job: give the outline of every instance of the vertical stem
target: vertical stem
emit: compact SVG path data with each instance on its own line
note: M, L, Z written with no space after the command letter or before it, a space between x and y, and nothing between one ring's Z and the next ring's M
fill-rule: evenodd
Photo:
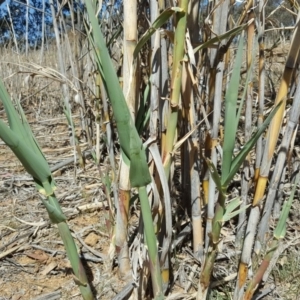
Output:
M137 94L137 89L136 62L133 61L133 52L137 42L137 4L136 0L124 0L123 6L124 10L124 44L123 67L123 91L132 119L135 120L136 111L138 103ZM116 236L116 245L118 252L119 272L120 278L127 279L131 277L131 272L129 254L129 250L127 240L129 202L131 197L131 187L129 179L130 165L122 158L120 164L119 193L119 202L117 213Z
M62 75L66 77L65 64L63 58L61 43L60 34L58 28L57 20L55 11L54 6L53 0L49 0L50 5L51 9L52 19L54 32L55 34L57 51L59 70ZM64 110L65 108L67 115L68 113L69 120L72 130L73 141L71 137L71 139L70 143L75 146L75 136L73 122L71 115L70 101L69 96L69 91L68 87L66 83L62 83L63 98L64 104Z
M212 49L210 55L210 86L212 87L213 95L211 92L211 96L213 100L213 120L211 136L211 160L216 167L217 163L217 152L216 148L218 145L219 130L221 113L222 91L223 84L223 80L224 64L223 57L222 46L224 42L220 42L219 49ZM216 186L211 174L209 174L208 197L207 213L207 217L205 239L205 249L208 250L209 241L209 237L211 233L212 229L212 225L214 214L215 195L216 191ZM215 34L221 34L225 32L227 24L228 9L229 5L229 0L226 0L218 5L214 12L213 17L213 26Z
M252 86L253 88L252 76L251 76L248 83L247 90L247 94L245 116L245 124L244 129L245 143L247 143L251 137L252 129L252 114L253 92ZM241 208L244 208L247 204L247 199L249 187L251 182L250 159L250 154L248 154L244 162L241 185ZM248 27L247 54L247 69L251 71L252 65L252 60L253 56L255 31L254 22ZM240 212L238 222L236 238L236 247L240 248L242 244L242 239L244 234L246 223L246 210L244 209ZM248 20L254 19L254 13L251 9L248 15Z
M299 51L300 29L300 12L299 10L291 45L283 73L280 84L279 89L277 93L275 101L275 106L282 101L282 104L274 117L271 122L267 135L266 143L263 154L258 181L256 187L253 205L257 205L262 199L264 195L268 179L268 176L273 156L278 139L279 134L281 126L286 105L286 98L288 91L289 86L293 76L297 63Z
M25 52L27 58L28 56L28 32L29 16L29 0L26 0L26 22L25 37Z
M76 245L72 236L69 227L65 221L57 223L57 224L60 235L63 241L67 256L71 264L75 277L74 281L79 287L81 293L84 300L93 300L94 298L92 291L90 286L83 266L78 253ZM54 194L48 197L48 202L60 212L62 213L60 206ZM50 213L49 215L50 219L51 217Z
M178 108L180 96L181 85L182 65L182 61L184 54L185 32L186 32L187 18L188 0L182 0L179 2L179 6L184 11L176 13L177 23L175 32L174 47L174 58L172 71L171 86L171 91L170 110L168 120L167 130L164 151L162 154L162 159L165 170L166 176L168 178L170 173L171 159L171 154L173 147L175 137L176 133L178 116Z
M209 245L203 269L200 275L199 288L198 286L197 300L207 299L206 298L210 282L211 275L213 270L218 251L218 246L222 225L222 219L225 212L225 203L226 197L224 193L219 193L218 202L216 206L216 212L212 221L212 231L211 236L209 240Z
M162 162L164 167L165 175L168 181L170 176L171 160L171 154L175 140L177 129L178 113L181 88L182 76L182 62L185 50L185 36L186 32L187 20L188 6L189 0L181 0L179 2L179 6L184 11L176 13L176 18L177 22L176 26L174 42L173 64L171 82L171 97L168 109L167 128L165 139L162 140ZM168 257L165 261L165 265L163 269L163 274L164 284L166 285L169 280L169 276Z
M42 28L41 32L42 30L41 37L42 35L41 40L42 38L41 43L41 49L40 64L44 63L43 62L44 45L45 39L45 0L42 0L42 21L41 19L42 24Z
M162 278L160 268L158 253L156 235L155 235L153 223L150 206L147 193L146 187L140 187L138 190L140 199L142 215L144 224L144 230L145 234L146 242L148 246L148 251L150 260L149 260L154 297L155 300L159 300L163 299L162 282Z
M264 106L264 98L265 90L264 92L265 84L265 69L264 46L264 35L265 17L264 0L259 0L259 15L260 19L258 23L258 32L259 54L259 79L258 102L258 118L257 125L258 129L262 124L263 122ZM263 137L260 137L257 142L256 149L255 175L254 179L255 183L257 182L260 170L260 166L263 152Z
M191 137L189 139L187 145L189 168L187 176L189 185L188 186L188 190L190 198L188 199L191 207L191 212L193 232L193 252L200 260L203 253L203 234L201 210L200 181L199 175L200 171L199 160L199 145L198 147L199 140L196 133ZM192 68L191 64L185 63L185 72L187 76L183 83L186 82L186 88L187 94L184 98L186 99L186 124L189 130L196 126L197 118L197 112L195 108L193 85L191 78ZM187 21L191 45L196 44L199 40L199 8L200 2L197 0L191 0L188 7L189 11ZM200 56L197 54L195 58L196 59ZM185 102L183 98L183 105ZM184 132L185 135L188 132Z

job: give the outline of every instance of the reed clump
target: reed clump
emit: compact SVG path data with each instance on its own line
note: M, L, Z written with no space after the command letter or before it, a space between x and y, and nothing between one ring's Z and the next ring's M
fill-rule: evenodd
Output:
M74 7L70 14L77 13L76 20L68 34L63 11L56 11L54 4L51 9L54 38L47 51L41 49L39 63L32 63L29 51L25 63L19 53L19 63L10 62L10 52L3 49L8 61L1 64L1 75L11 96L1 82L0 97L6 114L0 122L0 137L11 149L35 183L51 222L57 226L73 270L75 281L84 299L94 299L99 293L85 273L74 239L81 239L67 226L67 219L56 198L54 177L43 152L31 131L22 108L32 105L38 112L42 102L50 100L48 114L55 114L54 105L64 116L63 122L70 132L65 142L74 153L74 179L84 170L84 176L98 179L106 209L105 217L107 253L101 257L102 271L108 273L115 266L119 278L126 284L116 297L131 295L132 299L251 299L257 294L273 295L271 272L280 280L290 277L290 264L286 262L280 266L280 257L293 256L296 241L291 238L289 217L295 210L299 179L297 150L300 90L297 84L300 30L298 20L299 8L292 4L289 12L298 19L287 28L265 28L279 8L269 11L262 0L255 8L253 1L247 1L238 7L239 13L235 13L230 0L211 2L207 7L200 1L180 0L175 7L169 7L165 1L151 1L147 4L124 0L122 13L117 13L113 6L88 0L81 9ZM275 40L268 32L280 32L280 38ZM288 43L284 38L287 31L292 33ZM98 173L90 175L88 165ZM84 191L85 198L89 200L89 192ZM19 78L25 78L23 88ZM15 97L18 86L20 93ZM145 15L150 22L144 22Z

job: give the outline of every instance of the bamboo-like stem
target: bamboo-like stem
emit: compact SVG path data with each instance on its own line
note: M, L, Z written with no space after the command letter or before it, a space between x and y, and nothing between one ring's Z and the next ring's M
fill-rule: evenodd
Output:
M105 91L103 96L101 86L102 82L100 74L96 74L95 79L95 92L96 98L95 105L96 117L95 115L96 123L96 145L95 149L96 153L96 161L98 165L100 162L100 127L101 113L100 102L101 96L102 94L102 99L104 99L106 95ZM104 120L104 114L102 114L103 118Z
M69 259L73 270L76 277L74 280L79 287L81 293L84 300L93 300L94 298L92 291L87 279L84 268L78 254L77 248L74 241L69 228L66 222L61 222L57 224L59 232L64 244L66 250L67 256Z
M138 188L139 192L143 220L145 225L145 232L146 242L148 249L151 275L154 297L158 300L163 299L161 272L160 268L155 234L150 206L146 189L146 187L152 180L147 164L146 155L142 142L136 129L129 109L126 102L124 95L119 85L118 79L113 67L103 36L98 24L98 20L95 15L95 4L90 0L85 3L92 28L94 48L97 61L98 67L106 83L106 89L112 106L120 141L123 156L130 162L130 170L129 177L131 186Z
M206 164L204 164L202 173L204 174L202 182L203 198L204 205L206 205L208 204L209 194L209 170ZM206 135L204 143L204 149L205 157L211 157L212 141L211 136L209 132L207 132Z
M209 245L209 243L210 235L212 231L212 227L213 219L215 211L215 200L216 189L216 185L212 177L211 173L209 173L208 175L208 179L207 186L208 184L207 206L207 215L205 231L205 249L207 252ZM211 148L210 153L211 157L211 161L215 166L217 163L217 156L216 147L218 142L217 137L216 138L212 132L211 143ZM220 115L220 101L219 103L217 102L221 100L219 96L215 98L214 107L214 120L218 120L216 124L219 125ZM223 80L220 81L221 77L222 79L222 74L220 77L219 75L219 82L216 77L216 84L220 84ZM216 92L216 88L214 88L215 92ZM216 127L213 124L213 128ZM217 89L218 92L220 90L218 89ZM215 118L218 116L218 119ZM215 122L212 123L215 124ZM221 66L223 65L222 63Z
M217 163L217 150L216 148L218 145L219 130L221 114L222 91L223 85L223 79L224 65L222 49L223 44L219 44L219 49L212 49L210 57L210 61L211 67L215 71L211 72L211 76L210 80L213 80L214 87L213 118L213 122L211 136L211 161L216 167ZM209 241L209 237L212 232L215 202L216 186L211 174L210 172L209 177L207 215L206 230L205 235L205 249L208 250ZM218 3L218 5L214 12L213 19L213 26L215 34L221 34L226 31L228 11L229 5L229 0L227 0L221 3Z
M95 103L96 119L96 127L97 131L96 140L96 156L98 167L102 182L105 183L107 174L103 174L100 167L100 129L102 132L106 132L106 146L109 157L109 160L112 173L111 180L112 184L113 194L114 204L110 196L111 191L108 189L106 184L104 184L105 190L106 195L109 207L109 221L112 225L114 222L114 209L119 210L119 197L117 189L117 182L115 159L113 145L111 122L108 109L107 94L101 77L98 72L95 76L95 91L96 99ZM111 244L112 253L115 248L115 233L115 228L111 228L111 230L109 233L111 237L112 235ZM100 105L100 98L101 100L102 105ZM102 128L101 127L101 122L102 124Z
M234 299L241 299L246 282L248 271L248 265L251 259L252 249L259 219L260 217L260 210L259 205L264 194L267 182L267 178L271 162L279 132L285 107L285 100L276 113L275 117L272 119L268 133L258 180L253 201L245 237L241 259L239 266L238 277L235 290ZM296 28L296 29L288 58L286 64L278 93L275 102L276 105L286 97L288 87L293 74L294 69L298 54L298 49L299 45L294 43L295 37L300 38L299 23Z
M151 137L157 137L157 131L158 111L161 87L160 85L161 63L160 38L161 39L159 31L156 31L154 35L151 38L151 70L150 85L151 83L150 90L151 92L150 97L150 101L151 113L149 127L149 132ZM158 15L159 10L157 1L150 1L151 17L151 24L155 21Z
M158 137L157 130L158 121L159 117L159 112L158 108L161 103L159 100L161 96L161 84L160 80L161 72L161 51L160 47L161 43L161 39L160 32L156 31L154 35L152 35L151 40L151 65L150 88L150 111L149 130L149 134L152 139ZM155 21L158 16L159 12L158 1L150 1L150 10L151 24ZM156 185L160 193L161 186L157 172L155 178ZM152 175L154 172L154 160L150 164L150 168ZM155 210L159 210L158 206ZM160 211L162 211L162 207L160 207Z
M165 169L166 177L169 178L171 162L171 153L173 149L173 145L175 140L178 116L178 106L179 104L181 87L182 61L184 54L184 47L186 28L187 24L188 0L181 0L178 6L184 10L181 12L177 12L176 15L177 23L175 32L174 49L174 58L172 71L171 86L170 113L169 113L167 129L165 145L163 148L162 159Z
M240 300L244 293L244 289L245 287L248 274L248 266L251 260L252 248L254 242L257 226L259 221L260 213L260 209L258 206L254 206L251 210L250 216L249 217L246 231L245 236L241 258L239 265L237 283L236 281L236 286L234 294L234 300Z
M149 126L149 134L152 139L158 139L157 129L159 114L158 108L160 104L161 90L161 84L160 79L162 70L161 67L161 34L157 30L151 38L151 65L150 88L151 93L150 96L150 108L151 112ZM163 203L153 200L153 210L156 229L159 233L158 237L160 250L164 247L163 243L166 232L165 215L165 209ZM163 259L160 259L161 265L161 272L163 288L163 293L168 289L170 275L169 270L169 253L167 253ZM164 4L154 0L155 1L150 1L150 11L151 23L153 24L156 19L163 8ZM151 172L156 174L155 178L156 186L160 195L162 195L162 188L159 173L155 171L154 165L154 161L153 159L150 168ZM159 7L159 5L163 5L163 7Z
M152 286L154 294L154 300L162 300L163 298L162 283L162 279L159 262L158 252L153 223L150 206L148 198L147 191L145 187L138 188L139 194L144 225L144 229L146 241L147 245L148 245L149 261L151 273Z
M105 128L102 129L106 131L107 145L107 151L109 154L109 159L113 174L112 173L113 181L113 189L114 199L118 198L116 186L116 182L117 178L116 173L116 167L114 151L113 146L113 138L111 120L109 114L109 109L107 101L107 94L102 80L100 75L98 73L96 76L96 84L99 89L100 89L102 102L101 110L102 116L103 125L104 123ZM96 104L100 106L100 103Z
M164 207L164 217L163 219L164 223L163 229L160 234L160 238L162 241L161 255L160 258L162 272L163 282L163 289L164 291L168 288L170 280L170 249L171 238L170 234L172 231L172 213L170 209L171 205L171 200L168 196L167 198L165 190L163 198L165 200ZM167 83L169 79L168 61L167 42L165 37L160 37L160 52L161 56L160 63L160 68L161 72L159 84L159 91L160 99L166 98L168 94ZM163 106L164 104L168 105L168 101L159 101L158 105L159 111L159 119L163 121ZM162 139L166 135L161 131L161 138L162 144L165 144ZM169 203L165 202L169 200ZM163 7L159 7L160 9Z
M247 288L244 297L243 295L243 300L251 300L253 297L253 295L261 281L263 276L267 269L270 263L271 259L279 244L279 240L275 240L270 244L270 249L264 259L261 263L254 277L251 281Z
M215 166L211 161L207 160L206 161L209 167L211 176L218 188L219 194L214 216L212 222L212 230L209 237L209 245L203 269L200 276L199 288L197 296L197 299L205 299L208 291L210 280L220 241L220 234L223 223L227 221L232 212L239 206L240 202L235 200L225 205L226 195L229 184L249 153L259 137L264 131L272 119L279 108L279 106L276 107L267 118L263 125L251 138L245 145L238 155L233 158L233 154L239 118L240 116L242 105L242 103L238 109L237 103L238 87L240 80L240 70L242 62L243 38L242 35L240 38L236 61L232 76L225 97L225 129L223 151L221 176L219 175ZM244 100L244 94L242 98Z
M168 109L167 128L165 137L162 141L162 160L167 180L170 178L171 161L172 159L171 154L175 140L177 130L177 126L180 95L181 88L182 72L182 60L184 55L184 51L185 37L187 24L188 0L179 0L179 6L184 11L176 13L176 20L177 22L175 31L174 46L174 58L171 79L171 97ZM169 279L169 273L168 258L166 257L164 264L162 276L163 280L164 286L167 286Z
M278 220L279 216L283 201L284 189L286 174L287 170L287 166L286 165L283 169L281 177L276 194L276 196L275 200L278 196L278 201L275 201L273 208L273 218ZM291 142L291 149L293 146L293 142ZM297 132L297 128L294 133L296 134Z
M299 168L298 170L299 165L296 162L296 169L297 175L295 176L293 181L294 185L291 191L289 198L283 206L282 211L273 235L273 239L267 252L264 259L260 265L254 277L248 286L243 299L246 300L251 300L253 295L260 283L268 267L273 256L279 245L281 240L285 237L286 231L286 224L289 213L293 202L296 189L300 179Z
M43 202L46 206L48 213L49 217L53 223L57 225L59 232L64 244L67 255L72 267L75 276L74 281L79 287L81 293L84 300L93 300L94 298L91 288L89 283L83 266L79 256L77 248L69 228L66 222L62 221L64 217L63 213L57 200L54 193L47 197L47 200L43 200ZM55 214L59 213L60 217L53 216L53 209L56 210Z
M260 252L261 244L265 239L264 238L268 226L269 220L276 196L276 201L279 201L277 191L278 193L278 187L286 161L287 156L291 141L300 116L300 87L298 84L291 109L289 111L290 113L289 118L281 144L278 155L275 167L270 184L269 189L264 208L257 236L257 241L255 247L255 252L258 253Z
M221 221L225 211L225 203L226 197L224 193L219 193L218 202L216 206L215 213L212 223L212 232L210 237L209 242L208 252L206 256L205 261L200 277L200 283L198 288L197 299L198 300L206 299L213 269L214 264L217 256L219 240L222 225Z
M263 121L264 106L265 86L265 69L264 46L265 48L264 41L265 19L265 9L264 0L259 0L259 17L260 19L258 23L258 32L259 54L259 78L258 101L258 117L257 126L258 128L262 125ZM260 166L263 152L263 139L264 138L260 137L257 142L256 149L256 155L255 168L254 181L256 185L258 178L260 170Z
M251 75L247 87L247 94L245 114L245 124L244 128L245 144L249 141L251 137L252 121L252 112L253 94L253 90L252 88L253 84ZM245 208L247 204L247 200L248 192L251 181L250 159L250 155L249 153L244 162L241 184L241 208ZM248 27L247 52L247 67L248 71L252 69L252 64L254 48L255 26L254 22ZM244 209L240 212L238 221L236 237L236 247L241 249L242 243L242 239L244 234L246 223L245 224L246 216L246 210ZM254 13L251 9L248 15L248 20L254 19Z
M209 170L205 164L203 175L204 174L202 182L203 193L204 195L204 204L207 205L207 210L208 212L206 225L205 244L206 250L208 246L208 240L207 233L211 231L212 225L211 225L213 214L213 209L211 203L210 205L208 200L215 197L210 195L215 193L215 186L214 182L210 180L210 175ZM215 61L217 53L217 49L211 49L207 55L209 59L209 65L207 66L208 78L207 90L208 98L208 107L207 112L208 114L215 110L214 100L215 90L216 85L215 82L216 74ZM204 147L205 149L205 157L213 157L212 151L214 144L213 146L212 130L206 132L205 143ZM206 31L204 31L204 41L209 40L211 31L210 33L209 29ZM209 14L213 8L213 2L210 2L207 8Z
M123 4L124 14L124 43L123 66L123 91L132 119L135 120L136 111L138 102L137 99L137 87L136 89L137 82L136 71L135 66L137 65L133 63L133 54L137 41L137 4L136 0L125 0ZM117 213L116 236L116 245L118 254L119 270L119 277L125 280L131 278L131 271L128 245L127 240L128 215L129 207L129 203L131 196L131 189L129 177L130 168L128 162L124 162L124 157L122 156L120 164L119 189L119 203Z
M135 117L138 105L137 91L137 87L138 83L136 75L136 66L137 64L133 62L133 54L137 41L137 0L125 0L123 4L124 14L124 37L123 72L123 90L128 107L130 112L133 119L135 119Z
M194 137L189 143L189 148L191 160L190 168L191 184L191 209L193 232L193 251L198 258L200 259L203 255L204 250L203 249L204 240L203 237L203 229L202 224L203 222L201 214L201 207L202 209L200 191L199 186L200 188L199 171L198 161L199 155L199 150L197 141Z
M266 143L264 151L258 180L253 201L253 205L256 205L260 202L264 195L267 183L269 171L272 159L280 130L285 109L286 101L283 101L283 105L279 109L275 117L272 121L267 135ZM300 29L300 25L299 20L300 16L300 12L299 10L296 26L288 56L286 62L280 85L275 101L275 105L276 105L283 100L285 100L288 90L296 65L299 52Z
M169 55L166 36L162 37L161 38L161 69L160 90L161 98L165 99L168 97L169 93L168 89L169 73ZM165 141L167 125L167 121L166 120L169 113L168 109L169 109L168 101L159 101L159 105L160 133L161 147L162 147L161 151L163 154L163 148L165 145Z
M203 234L201 210L200 181L199 175L200 171L199 160L199 150L197 134L195 133L188 139L187 148L189 165L188 166L188 191L189 199L191 207L191 212L193 232L193 252L200 260L203 255ZM183 107L186 111L185 115L187 119L186 122L189 126L188 129L193 129L196 125L197 113L195 109L193 85L192 82L192 64L184 63L185 68L186 80L183 80L183 84L185 83L186 87L182 90L187 92L183 97ZM196 44L199 40L199 27L198 16L200 2L197 0L193 0L189 2L189 10L187 24L189 31L191 45ZM194 60L197 61L198 53ZM188 39L186 43L190 43ZM188 164L184 161L184 165Z
M128 218L129 206L131 195L130 190L124 190L119 186L118 204L117 208L116 227L116 234L115 243L116 249L118 256L119 269L118 270L119 275L122 280L129 280L131 277L131 271L129 254L129 250L127 241L128 223ZM122 172L120 172L120 175L123 176L124 169L125 168L122 163L119 168L123 168ZM125 175L128 179L129 170Z
M191 211L193 230L193 250L197 257L201 258L203 254L203 236L201 210L200 193L199 185L200 187L199 170L199 149L197 136L195 133L186 141L188 142L182 145L182 170L183 174L181 178L185 178L185 182L183 179L183 188L185 196L184 202L189 202L184 205L190 205ZM192 87L191 74L192 72L190 63L184 63L183 74L183 89L182 120L184 126L182 126L182 135L184 135L190 130L196 126L196 116L194 98Z

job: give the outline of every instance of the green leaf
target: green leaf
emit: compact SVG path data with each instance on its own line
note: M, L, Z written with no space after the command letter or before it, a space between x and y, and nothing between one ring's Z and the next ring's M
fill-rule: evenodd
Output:
M136 130L135 128L131 129L130 136L130 175L129 173L130 178L130 182L133 187L141 187L145 186L151 182L152 181L149 170L147 162L146 155L145 151L141 142L140 138L137 139L135 134Z
M106 47L104 39L101 31L99 27L98 21L94 14L91 1L87 1L86 4L89 17L92 27L92 39L94 43L95 52L99 69L102 69L103 73L101 76L103 76L103 80L112 106L115 119L119 135L120 143L122 149L127 156L130 157L130 119L131 119L129 110L128 108L116 74Z
M237 197L230 201L226 206L225 210L225 214L223 215L222 222L225 222L230 220L241 212L247 209L250 205L248 205L237 210L236 209L242 202L239 197Z
M53 205L48 202L50 201L42 199L42 201L45 206L48 213L50 220L51 218L52 223L57 224L66 221L66 217L65 216L60 209L59 209Z
M34 135L28 122L22 107L19 101L17 103L19 112L24 130L26 131L27 137L28 146L39 156L40 154L47 164L45 156L40 147Z
M20 161L28 173L33 176L34 179L41 183L47 181L51 176L51 172L47 162L44 158L40 153L36 153L30 148L28 146L16 133L6 126L6 125L0 118L0 137L11 149Z
M216 168L212 162L208 159L205 159L206 162L213 179L219 192L225 195L226 189L224 189L221 183L221 179L218 173Z
M232 74L227 91L225 97L225 114L224 137L223 153L222 168L222 177L221 181L224 182L228 175L230 171L235 143L237 128L237 113L236 115L237 107L237 103L239 87L240 79L240 72L242 64L243 44L243 35L241 35L237 52L234 66Z
M136 129L127 105L109 54L101 31L98 24L98 21L94 14L92 2L87 0L86 5L89 17L92 27L92 32L95 54L97 58L98 67L102 72L103 79L112 107L114 116L116 123L120 141L120 145L123 153L130 159L130 180L132 187L139 187L144 186L151 182L151 178L148 167L145 151L141 140Z
M240 118L241 112L243 107L247 92L247 90L248 89L244 88L243 92L239 106L236 119L236 123L235 125L237 129L238 125ZM247 74L245 83L245 87L248 86L252 73L253 61L253 59L250 67L247 71Z
M194 49L194 53L203 49L208 48L212 46L216 46L213 44L218 43L223 40L237 35L250 25L247 22L246 24L238 26L239 27L234 28L223 34L215 37L200 45Z
M298 172L297 176L296 176L292 190L290 195L288 201L285 202L282 209L278 223L274 231L274 237L277 239L282 239L285 237L286 231L286 224L287 220L291 207L294 197L297 186L299 184L300 178L300 173Z
M137 44L133 54L135 58L136 58L138 54L141 49L151 37L155 32L158 29L168 21L172 15L176 12L180 12L184 11L181 8L177 7L169 7L161 13L153 23L151 26L145 33L142 37Z
M246 157L256 143L258 139L263 133L266 129L269 124L279 108L282 104L282 100L281 102L279 102L277 106L273 109L264 122L261 126L252 137L244 146L242 150L239 153L234 159L232 162L230 172L227 177L228 178L224 178L224 182L222 186L227 187L230 182L233 178L240 167L244 161Z
M137 129L139 134L141 134L143 131L146 125L149 120L150 116L150 111L149 107L147 110L147 104L149 101L150 92L150 88L151 76L150 79L146 86L142 99L140 102L140 105L137 114L136 118L135 125Z
M35 152L37 152L35 141L34 142L31 130L28 130L28 127L24 126L23 122L24 120L21 121L20 117L15 108L1 80L0 83L0 98L4 106L5 111L8 119L10 129L15 133L18 138L18 139L22 140L25 144ZM21 110L22 111L21 107L18 108Z
M11 149L20 161L26 170L33 178L37 188L43 195L52 194L56 187L48 164L43 153L40 148L32 132L20 103L17 103L19 112L18 114L1 80L0 83L0 97L5 109L9 123L10 129L0 118L0 137Z

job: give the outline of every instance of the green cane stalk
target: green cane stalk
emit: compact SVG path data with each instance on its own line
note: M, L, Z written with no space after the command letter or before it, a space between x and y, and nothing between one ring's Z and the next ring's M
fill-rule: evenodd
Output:
M265 273L268 267L275 252L279 248L280 243L284 238L286 234L286 224L288 217L292 204L298 183L299 185L300 178L300 173L298 172L294 181L294 185L288 200L284 203L281 214L273 235L273 239L269 248L253 279L252 279L247 288L244 297L245 300L251 300Z
M0 137L8 147L9 146L26 170L33 178L37 189L43 196L42 201L48 213L50 219L53 224L57 224L60 235L62 239L75 276L75 281L79 288L84 300L92 300L94 297L82 264L77 251L76 245L66 222L66 218L61 208L55 195L56 185L54 181L48 164L31 130L24 113L20 104L18 103L19 115L14 107L8 94L1 80L0 82L0 97L7 115L9 127L0 119Z
M130 166L129 178L132 187L138 188L141 205L142 216L145 226L145 237L149 255L151 276L154 298L158 300L163 299L162 282L159 263L158 252L151 211L148 197L146 191L146 186L151 182L151 178L147 163L146 154L141 140L139 136L134 123L132 119L117 77L110 58L106 45L95 14L95 4L92 0L87 0L86 5L89 19L91 24L92 34L91 40L94 46L94 51L100 73L103 78L113 111L119 136L122 155Z
M234 157L233 153L234 149L236 135L242 106L245 96L245 92L239 107L237 102L238 96L238 91L240 80L240 72L242 64L243 39L241 36L240 40L232 76L225 96L225 125L223 153L221 177L218 173L215 166L207 159L207 164L219 193L218 201L216 205L214 218L213 219L212 232L210 238L210 245L209 250L206 256L204 267L200 276L200 291L205 295L208 289L213 268L217 254L221 231L224 222L228 221L228 218L238 214L241 210L236 210L240 204L238 198L226 205L227 196L226 192L231 181L242 165L246 157L256 143L258 139L264 132L279 108L281 104L280 102L272 111L261 126L253 135L250 140L246 143L241 151ZM248 80L246 80L246 85L248 84Z

